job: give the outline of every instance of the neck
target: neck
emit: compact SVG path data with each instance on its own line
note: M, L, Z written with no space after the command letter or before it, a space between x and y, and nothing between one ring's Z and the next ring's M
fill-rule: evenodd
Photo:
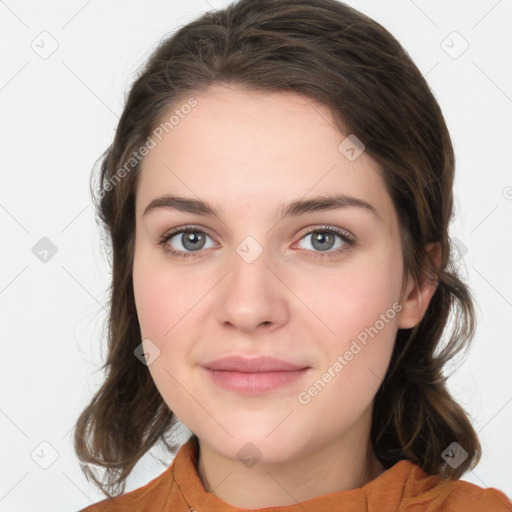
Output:
M258 508L294 505L320 496L361 487L381 474L385 470L372 452L368 434L364 435L356 431L332 442L297 454L294 458L268 464L262 460L253 466L247 467L239 461L224 457L218 453L204 441L199 440L198 473L205 489L229 505L241 508Z

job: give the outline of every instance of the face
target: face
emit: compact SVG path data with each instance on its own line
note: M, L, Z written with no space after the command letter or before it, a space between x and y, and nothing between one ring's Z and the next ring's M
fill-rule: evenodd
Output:
M335 127L327 109L298 94L266 93L216 85L194 96L197 102L150 151L143 162L136 197L136 238L133 273L135 301L145 350L151 354L149 370L166 404L191 431L221 455L233 459L247 442L252 442L266 461L289 460L315 450L369 423L372 401L387 370L401 316L402 258L397 216L375 161L364 151L354 160L355 152L338 149L345 137ZM271 356L296 365L301 371L252 376L207 370L204 365L227 355L247 357ZM359 200L344 206L287 210L289 203L341 195ZM168 195L207 203L217 214L177 201L159 201L146 211L151 202Z

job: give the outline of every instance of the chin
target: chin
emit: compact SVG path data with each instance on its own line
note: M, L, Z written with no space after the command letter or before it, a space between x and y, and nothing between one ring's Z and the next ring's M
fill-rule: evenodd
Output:
M273 464L285 462L295 455L297 448L292 441L290 444L283 445L283 438L277 438L273 440L266 439L264 435L260 438L255 438L244 440L231 440L226 443L219 443L221 446L212 446L216 451L225 457L230 459L239 461L248 467L252 467L255 464Z
M290 430L290 425L283 429L284 423L278 427L282 417L278 421L274 421L271 428L260 423L259 425L251 424L246 419L245 423L235 427L231 422L228 430L234 437L230 437L224 430L212 436L212 432L197 432L198 437L215 451L226 458L239 461L250 467L256 463L274 464L288 461L301 451L302 446L307 440L304 435Z

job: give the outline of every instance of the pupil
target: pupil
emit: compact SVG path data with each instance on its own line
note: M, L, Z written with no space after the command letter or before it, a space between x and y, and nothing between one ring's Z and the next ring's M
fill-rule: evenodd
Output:
M184 235L184 245L187 249L192 250L197 249L197 244L201 242L202 235L199 234L195 232L189 232Z
M318 249L325 249L326 247L326 243L328 240L333 238L333 235L329 233L319 233L314 237L313 238L313 245ZM318 243L318 248L317 246Z

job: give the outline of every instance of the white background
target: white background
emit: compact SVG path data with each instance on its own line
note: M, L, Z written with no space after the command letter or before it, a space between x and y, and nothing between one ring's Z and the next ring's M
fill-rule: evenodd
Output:
M0 200L1 246L0 300L3 355L0 406L0 511L73 511L104 498L83 476L72 448L72 429L77 417L102 380L99 368L105 354L103 323L110 275L89 195L89 176L95 161L111 142L127 91L140 66L158 41L205 11L229 4L220 0L177 0L123 1L77 0L36 2L0 1L0 113L2 151ZM451 391L471 415L485 452L479 466L462 478L483 487L497 487L512 497L512 382L510 366L512 349L509 320L512 316L512 173L510 156L512 109L512 0L447 1L435 0L352 0L347 3L381 23L404 45L428 80L444 112L456 150L455 218L450 230L464 253L460 263L478 304L478 330L471 353L449 381ZM154 452L140 461L127 483L127 491L141 486L165 470L153 456ZM49 237L58 252L44 264L31 251L42 237ZM44 60L30 46L51 48L51 37L59 44L55 52ZM46 470L38 465L51 463L53 455L58 457ZM455 59L464 47L464 39L470 47Z

